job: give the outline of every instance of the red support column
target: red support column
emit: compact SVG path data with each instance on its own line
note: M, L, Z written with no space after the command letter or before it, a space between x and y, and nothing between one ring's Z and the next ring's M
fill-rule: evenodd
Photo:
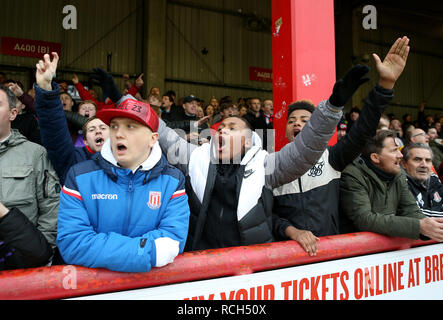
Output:
M288 105L295 101L304 99L310 100L317 105L320 101L328 99L332 91L333 86L336 80L335 59L334 5L334 0L272 0L272 12L273 80L274 121L275 137L275 150L277 151L288 142L285 133Z

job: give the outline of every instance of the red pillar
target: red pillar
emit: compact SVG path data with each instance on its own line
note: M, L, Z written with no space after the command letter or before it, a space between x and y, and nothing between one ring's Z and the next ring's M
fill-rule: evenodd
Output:
M275 137L275 151L281 149L288 141L285 136L285 131L288 105L295 101L305 99L310 100L316 105L321 101L329 98L336 80L335 59L334 5L334 0L272 0L272 12L273 80L274 121Z

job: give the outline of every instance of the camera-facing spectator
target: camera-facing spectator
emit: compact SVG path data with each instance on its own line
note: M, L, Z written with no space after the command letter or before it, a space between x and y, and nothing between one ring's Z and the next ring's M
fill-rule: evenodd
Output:
M402 166L406 172L409 188L415 199L417 204L424 214L429 217L443 217L443 185L437 175L433 174L433 166L432 162L433 158L433 154L430 147L421 143L415 143L410 145L402 150L403 155Z
M154 267L161 267L172 262L177 255L183 251L187 235L189 219L189 207L185 190L185 179L181 172L168 164L158 144L158 117L148 104L131 99L114 109L103 109L97 113L98 117L110 127L110 136L95 160L87 161L75 165L69 170L61 194L57 241L63 259L68 263L94 268L105 268L116 271L127 272L148 272ZM103 195L107 195L107 201L101 201Z

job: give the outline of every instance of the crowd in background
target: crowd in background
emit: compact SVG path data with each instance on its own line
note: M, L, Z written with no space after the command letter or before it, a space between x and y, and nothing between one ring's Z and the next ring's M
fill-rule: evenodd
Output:
M417 116L407 114L400 118L384 112L392 99L394 86L404 69L409 51L409 38L403 37L395 42L384 61L374 54L380 79L365 99L361 108L356 106L344 115L342 111L358 88L368 81L369 66L355 65L334 86L331 96L317 106L306 100L288 105L285 133L289 143L277 152L273 152L272 135L266 134L273 129L273 100L254 97L213 97L207 102L190 93L179 98L172 89L162 94L157 86L143 95L143 73L133 82L124 74L124 88L117 88L110 74L95 68L86 88L75 74L70 81L53 81L58 61L57 54L51 62L48 54L37 64L36 83L29 89L0 71L0 150L2 170L2 191L0 201L0 270L60 263L70 263L121 271L149 271L152 266L162 266L172 262L179 251L194 250L244 245L290 239L297 241L308 254L316 255L318 237L357 231L371 231L387 235L443 241L443 142L443 116L429 114L423 101L417 108ZM164 211L154 227L152 215L142 224L130 223L132 216L139 216L143 209L123 215L125 227L111 225L111 221L95 202L85 201L85 190L95 183L104 184L104 193L90 195L93 200L118 200L119 195L105 192L122 188L121 180L129 183L127 204L131 209L135 179L139 179L137 188L149 191L148 207L154 211L160 208ZM166 188L173 184L168 196L171 208L164 208L160 192L153 192L151 186ZM140 238L127 236L141 228L149 232ZM326 147L335 131L337 135L337 144ZM74 85L79 98L70 95L69 84ZM93 88L96 81L101 86L103 98ZM186 162L171 163L169 156L178 157ZM113 247L122 254L112 259ZM132 140L123 136L137 137L137 132L146 132ZM217 155L211 153L209 145L215 147ZM141 154L144 158L133 158L131 154Z

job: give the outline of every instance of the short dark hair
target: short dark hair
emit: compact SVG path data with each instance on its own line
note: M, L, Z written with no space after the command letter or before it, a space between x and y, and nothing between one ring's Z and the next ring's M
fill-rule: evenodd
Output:
M253 127L252 126L246 118L245 120L245 118L238 115L232 115L225 119L232 118L237 118L243 121L244 122L246 127L252 131L254 131ZM224 118L223 122L225 120Z
M413 143L409 145L402 149L403 158L406 163L410 158L410 151L413 149L424 149L429 151L431 155L431 159L433 159L434 158L432 149L429 146L422 143Z
M172 103L174 103L174 97L168 90L168 92L163 94L162 97L166 97L164 96L168 97L169 101Z
M381 130L377 131L376 135L369 139L362 151L362 156L366 158L369 158L372 153L375 153L380 154L382 149L384 148L384 143L387 138L393 138L395 141L396 135L395 131L390 130Z
M176 92L172 90L168 90L166 93L166 95L171 96L172 96L172 97L171 101L174 102L175 102Z
M61 91L60 96L63 95L68 95L72 101L74 101L73 97L67 92L62 92Z
M8 102L10 111L11 110L17 107L17 104L18 100L14 93L7 87L3 85L0 85L0 90L5 92Z
M296 110L305 110L311 113L312 114L315 110L315 105L311 102L307 100L300 100L289 105L288 108L287 120L288 120L291 113Z
M94 116L89 118L84 122L84 123L82 127L82 130L83 134L85 140L86 138L87 125L92 121L96 119L100 119L98 117Z
M233 108L237 108L238 110L238 107L236 103L230 102L224 102L220 104L219 111L220 112L224 111L224 110L232 107Z

